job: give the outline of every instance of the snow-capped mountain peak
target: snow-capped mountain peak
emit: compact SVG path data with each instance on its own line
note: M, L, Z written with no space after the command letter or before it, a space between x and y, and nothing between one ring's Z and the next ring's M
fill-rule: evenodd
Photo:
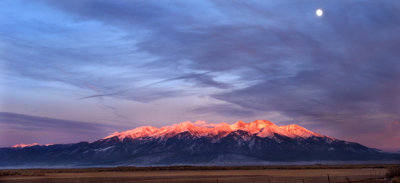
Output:
M132 139L149 136L153 135L154 133L158 131L159 130L155 127L149 126L143 126L134 129L122 132L115 132L112 134L104 138L110 138L116 136L120 139L128 138L132 138Z
M256 135L263 138L268 137L272 137L276 134L292 138L308 138L314 136L323 137L323 135L318 134L298 125L294 125L278 126L270 121L264 120L258 120L251 122L247 123L242 121L239 121L229 126L227 123L211 124L203 122L184 122L177 124L172 125L159 128L154 127L150 126L144 126L140 127L130 130L122 132L116 132L104 138L107 139L113 137L117 137L121 140L127 138L134 139L146 137L157 138L162 138L162 139L171 137L183 132L189 132L192 136L197 137L204 137L221 138L235 131L241 130L246 132L250 134Z

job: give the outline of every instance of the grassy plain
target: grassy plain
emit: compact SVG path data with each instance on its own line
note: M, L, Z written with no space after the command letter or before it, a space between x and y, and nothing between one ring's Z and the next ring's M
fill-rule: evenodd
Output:
M303 166L297 165L291 166L234 166L224 167L218 166L214 167L200 166L184 166L162 167L126 167L104 168L66 169L22 169L0 170L0 183L81 183L85 182L94 183L193 183L298 183L319 183L358 182L384 182L378 179L383 178L387 171L387 169L394 165L305 165Z

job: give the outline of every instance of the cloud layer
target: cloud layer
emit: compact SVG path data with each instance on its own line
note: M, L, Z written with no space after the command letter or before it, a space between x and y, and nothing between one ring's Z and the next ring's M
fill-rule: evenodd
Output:
M163 119L160 123L169 123L190 120L212 120L211 122L246 120L279 116L277 122L301 121L310 129L323 131L332 136L361 142L374 147L389 149L400 149L400 144L395 143L399 135L389 135L387 127L400 121L400 51L400 10L400 3L392 0L382 2L364 1L284 1L274 2L252 1L241 2L233 1L201 1L161 3L157 1L114 1L96 0L62 1L3 1L9 10L1 10L0 29L2 36L0 46L4 53L0 57L4 71L2 85L8 85L3 98L9 97L16 90L25 89L33 85L43 87L46 93L59 92L62 84L64 97L79 104L95 100L103 108L109 109L111 123L126 124L130 122L141 123L152 122ZM17 106L11 108L10 100L3 99L3 111L37 114ZM316 17L314 13L317 8L324 9L324 16ZM157 117L150 117L155 108L167 111L157 113ZM172 117L169 110L182 112ZM44 115L47 109L43 108L39 113ZM129 110L142 112L133 114Z

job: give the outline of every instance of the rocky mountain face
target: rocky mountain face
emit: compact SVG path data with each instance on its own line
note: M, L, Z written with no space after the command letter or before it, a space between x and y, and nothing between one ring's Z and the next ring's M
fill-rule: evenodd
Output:
M0 148L0 167L34 166L104 166L127 165L180 165L184 164L191 165L218 165L265 164L271 162L328 161L400 160L400 155L385 153L356 143L340 140L313 132L297 125L278 126L269 121L258 120L253 122L247 123L240 121L231 125L224 123L217 124L197 123L186 122L165 127L159 128L148 126L140 127L123 132L116 132L102 139L91 143L83 142L73 144L33 145L26 144L5 148Z

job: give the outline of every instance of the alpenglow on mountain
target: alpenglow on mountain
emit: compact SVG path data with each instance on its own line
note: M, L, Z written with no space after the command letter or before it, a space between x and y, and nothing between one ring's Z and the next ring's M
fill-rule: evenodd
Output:
M192 136L196 138L205 137L212 138L216 140L224 137L232 132L240 130L256 136L264 138L267 137L272 137L276 134L281 136L285 136L291 138L307 138L312 136L319 137L324 137L324 136L314 132L312 132L300 126L294 124L285 126L278 126L269 121L263 120L257 120L250 123L246 123L242 121L239 121L231 126L226 123L214 124L208 124L204 122L199 122L193 123L189 122L185 122L171 126L161 127L163 128L158 128L150 126L146 126L135 128L135 129L123 132L116 132L105 138L105 139L110 138L117 137L121 140L128 138L133 139L149 137L152 138L165 138L172 137L180 133L187 132Z
M204 122L186 122L160 128L145 126L122 132L116 132L104 138L91 143L85 142L71 144L35 145L17 145L7 148L0 148L0 167L37 166L110 166L131 165L135 166L158 165L240 165L265 164L277 162L332 161L361 161L400 160L400 155L387 153L352 142L343 141L314 132L297 125L278 126L269 121L257 120L249 123L241 121L231 125L225 123L215 124L208 124Z

